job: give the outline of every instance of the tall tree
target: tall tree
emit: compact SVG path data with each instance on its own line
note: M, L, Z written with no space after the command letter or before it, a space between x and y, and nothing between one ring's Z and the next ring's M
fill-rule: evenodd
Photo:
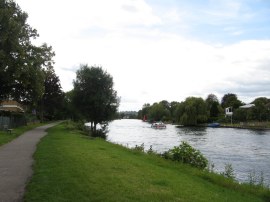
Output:
M73 83L74 87L73 96L73 100L80 113L85 117L87 121L91 122L92 127L91 127L94 132L96 131L96 125L103 122L110 121L113 117L117 111L119 104L119 100L117 96L117 92L113 88L113 79L110 74L109 74L100 67L91 66L85 65L81 65L80 69L76 72L76 79Z
M177 111L176 113L178 117L178 122L183 125L195 125L206 122L208 117L207 116L207 109L206 104L202 98L190 97L189 96L186 100L178 105Z
M45 90L45 91L39 103L39 108L40 116L41 120L43 120L43 116L47 119L51 120L56 119L62 118L61 114L64 109L64 93L63 93L59 78L55 73L55 72L52 66L50 66L44 70L45 78L44 84Z
M264 97L261 97L257 98L251 103L256 105L252 109L252 115L255 120L264 121L268 119L269 110L267 105L270 103L270 100L268 98Z
M149 117L149 113L151 105L149 103L145 103L142 108L143 109L138 112L138 117L139 119L143 119L145 117L147 120Z
M20 9L20 7L12 0L0 0L0 84L0 99L11 99L35 105L44 92L44 88L43 84L44 80L44 76L42 68L50 63L54 54L51 49L45 44L39 47L33 45L32 40L38 37L37 31L28 25L27 22L28 15Z
M226 94L222 97L221 104L223 108L232 107L234 108L232 109L237 109L242 105L244 104L239 100L238 99L236 94L229 93L227 94Z
M170 104L167 102L162 101L158 103L154 103L151 107L149 113L150 119L156 121L168 121L170 117L170 112L168 108L167 109L167 104Z
M209 94L206 99L205 101L206 103L207 109L209 112L209 116L212 117L218 117L219 113L219 102L217 96L213 94Z

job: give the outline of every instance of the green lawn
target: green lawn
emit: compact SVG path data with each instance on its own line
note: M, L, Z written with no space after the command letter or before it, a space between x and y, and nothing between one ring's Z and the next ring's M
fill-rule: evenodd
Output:
M46 123L38 123L34 124L28 124L30 125L20 127L13 129L11 133L5 132L7 131L1 131L0 129L0 146L9 142L25 132L34 128L45 124Z
M64 123L53 128L49 129L49 134L42 139L37 148L35 155L34 174L31 180L27 186L27 190L25 196L25 201L40 201L49 202L60 201L76 201L80 202L85 201L142 201L214 201L263 201L259 194L255 195L242 190L238 187L234 188L219 185L207 175L203 172L185 165L175 163L156 156L145 154L127 149L118 145L112 144L99 139L91 139L76 132L67 130Z

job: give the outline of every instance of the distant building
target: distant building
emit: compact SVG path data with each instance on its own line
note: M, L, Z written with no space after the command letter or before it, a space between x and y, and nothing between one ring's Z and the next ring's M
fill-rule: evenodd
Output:
M8 100L4 100L6 101L2 101L0 104L0 111L15 112L25 113L24 112L24 110L22 106L16 101Z
M26 120L24 110L22 106L18 102L10 100L6 100L4 101L0 101L0 130L3 129L1 130L8 128L13 128L21 126L26 125Z
M227 107L229 108L225 108L225 116L232 116L233 114L232 107Z
M255 104L247 104L239 107L245 109L251 108L255 106Z

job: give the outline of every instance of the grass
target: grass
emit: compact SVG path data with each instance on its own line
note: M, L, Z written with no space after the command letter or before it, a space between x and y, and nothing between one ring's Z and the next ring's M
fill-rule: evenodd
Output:
M37 127L46 124L44 123L35 123L33 124L28 124L30 125L20 127L13 129L11 133L4 131L0 131L0 146L9 142L22 134L27 131Z
M185 165L166 160L154 155L149 155L128 149L121 146L110 143L100 139L92 139L70 130L66 129L65 122L55 127L49 129L49 134L42 139L37 148L35 155L34 173L30 182L28 183L24 200L27 202L34 201L44 202L75 201L140 201L208 201L262 201L267 200L264 196L258 192L252 193L245 187L225 180L223 177L195 169ZM221 180L225 184L218 184Z

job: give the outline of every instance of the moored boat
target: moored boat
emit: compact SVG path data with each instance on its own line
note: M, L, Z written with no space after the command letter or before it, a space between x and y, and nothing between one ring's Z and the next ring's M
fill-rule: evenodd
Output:
M208 127L219 127L221 125L218 123L212 123L208 124Z

